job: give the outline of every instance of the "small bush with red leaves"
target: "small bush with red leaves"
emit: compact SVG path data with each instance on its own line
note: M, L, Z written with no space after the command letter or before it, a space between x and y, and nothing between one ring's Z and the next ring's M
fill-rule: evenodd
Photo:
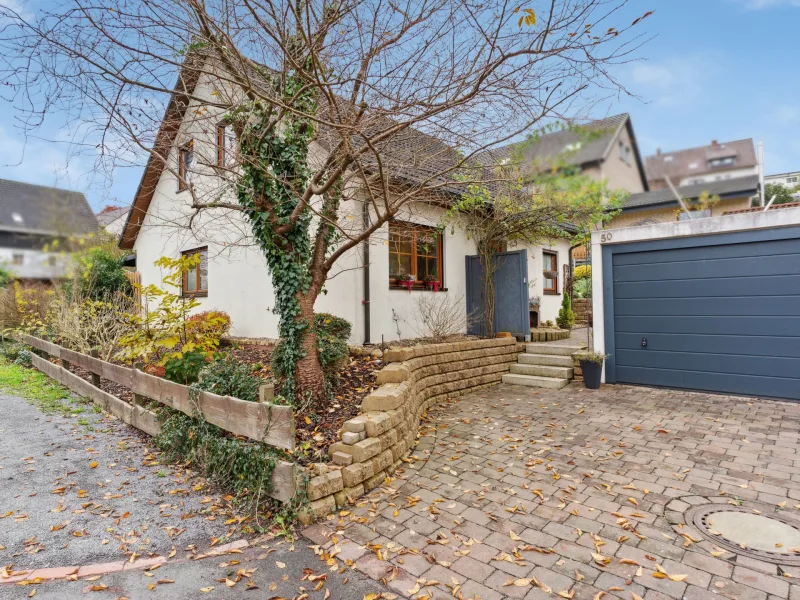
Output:
M193 315L187 319L187 332L191 335L199 333L210 337L216 337L217 341L229 333L232 323L231 318L226 312L213 310L211 311L204 311Z

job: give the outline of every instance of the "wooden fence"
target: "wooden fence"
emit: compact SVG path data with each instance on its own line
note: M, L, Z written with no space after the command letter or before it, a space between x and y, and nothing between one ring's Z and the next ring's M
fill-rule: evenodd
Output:
M50 356L61 360L61 367L33 353L32 362L34 367L76 393L88 398L121 420L151 435L160 434L161 426L155 413L141 406L141 400L145 398L154 400L193 417L201 415L208 422L232 433L287 450L295 450L294 414L291 407L242 400L228 396L220 396L204 390L192 399L189 387L150 375L138 369L108 363L97 358L69 350L51 342L22 333L16 333L18 340ZM295 493L294 464L282 460L273 471L273 489L271 496L286 503ZM132 389L135 402L129 403L99 389L100 377ZM72 364L92 373L91 383L70 371Z

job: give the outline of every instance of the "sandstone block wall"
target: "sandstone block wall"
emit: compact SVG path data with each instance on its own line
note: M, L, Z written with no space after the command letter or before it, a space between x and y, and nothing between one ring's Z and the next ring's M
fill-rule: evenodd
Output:
M361 414L345 422L338 442L330 447L331 463L314 465L306 487L309 505L300 515L301 521L307 523L331 513L379 485L397 469L403 456L415 445L421 415L430 405L440 400L499 383L521 350L514 338L488 339L388 349L383 357L388 364L378 373L377 381L381 386L362 400Z

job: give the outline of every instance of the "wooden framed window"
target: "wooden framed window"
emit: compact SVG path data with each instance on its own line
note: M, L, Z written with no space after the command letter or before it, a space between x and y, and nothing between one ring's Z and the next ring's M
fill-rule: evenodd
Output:
M15 252L13 253L12 254L12 264L16 266L23 266L25 261L24 260L24 254Z
M423 288L423 282L427 280L437 282L443 286L443 242L441 233L434 228L402 222L389 222L389 274L390 284L397 284L398 280L407 275L412 277L416 285Z
M543 269L544 287L543 292L546 294L558 294L558 254L555 252L547 251L543 251Z
M208 296L208 260L207 247L203 247L182 252L184 256L199 254L201 259L198 264L191 269L184 272L182 290L185 296Z
M193 141L190 141L179 148L178 157L178 191L187 190L191 183L192 171L194 161L194 154Z
M216 143L217 149L217 166L229 168L235 164L237 153L236 137L231 124L223 122L217 126L217 139Z

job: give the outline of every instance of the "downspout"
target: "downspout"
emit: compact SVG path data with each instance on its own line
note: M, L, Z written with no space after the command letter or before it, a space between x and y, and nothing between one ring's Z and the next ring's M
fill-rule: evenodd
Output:
M364 345L370 345L371 332L370 329L370 268L369 237L363 243L363 287L364 289L362 303L364 311ZM366 198L363 203L362 215L364 231L369 227L370 220L369 213L369 208Z
M758 144L759 183L760 191L759 198L760 196L760 206L764 206L766 201L765 183L764 180L765 176L764 163L764 148L763 141L760 141Z

